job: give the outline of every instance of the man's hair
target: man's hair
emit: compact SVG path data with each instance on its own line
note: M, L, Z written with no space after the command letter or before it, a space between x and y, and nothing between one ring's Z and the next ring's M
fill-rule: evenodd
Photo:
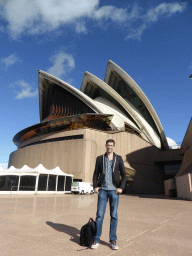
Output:
M115 147L115 141L113 139L109 139L106 141L106 145L110 142L112 142Z

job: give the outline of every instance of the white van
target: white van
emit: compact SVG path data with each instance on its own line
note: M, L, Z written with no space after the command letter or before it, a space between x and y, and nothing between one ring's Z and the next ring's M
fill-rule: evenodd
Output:
M93 194L93 185L91 183L85 182L73 182L71 186L71 193L86 194L86 193Z

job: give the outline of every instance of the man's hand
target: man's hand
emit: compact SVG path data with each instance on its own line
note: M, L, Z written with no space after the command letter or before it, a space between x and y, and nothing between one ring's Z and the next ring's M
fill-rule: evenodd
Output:
M116 190L116 194L120 194L124 191L120 188L117 188Z
M95 193L99 194L99 191L100 187L96 187L94 190Z

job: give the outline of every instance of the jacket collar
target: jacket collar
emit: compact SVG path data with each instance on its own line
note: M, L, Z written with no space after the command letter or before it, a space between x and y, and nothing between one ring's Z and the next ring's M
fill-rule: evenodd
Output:
M114 159L116 154L115 153L114 151L113 153L113 161ZM107 157L107 153L106 151L104 155Z

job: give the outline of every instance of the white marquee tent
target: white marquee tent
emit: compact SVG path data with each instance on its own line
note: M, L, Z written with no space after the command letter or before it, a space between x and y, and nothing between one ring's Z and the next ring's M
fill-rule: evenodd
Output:
M58 166L51 170L46 169L41 163L35 168L31 168L26 165L24 165L20 170L12 166L9 169L0 171L0 194L10 194L8 193L17 194L30 194L61 193L71 193L71 184L73 179L73 175L67 174L62 171Z
M3 167L0 167L0 172L4 171Z

